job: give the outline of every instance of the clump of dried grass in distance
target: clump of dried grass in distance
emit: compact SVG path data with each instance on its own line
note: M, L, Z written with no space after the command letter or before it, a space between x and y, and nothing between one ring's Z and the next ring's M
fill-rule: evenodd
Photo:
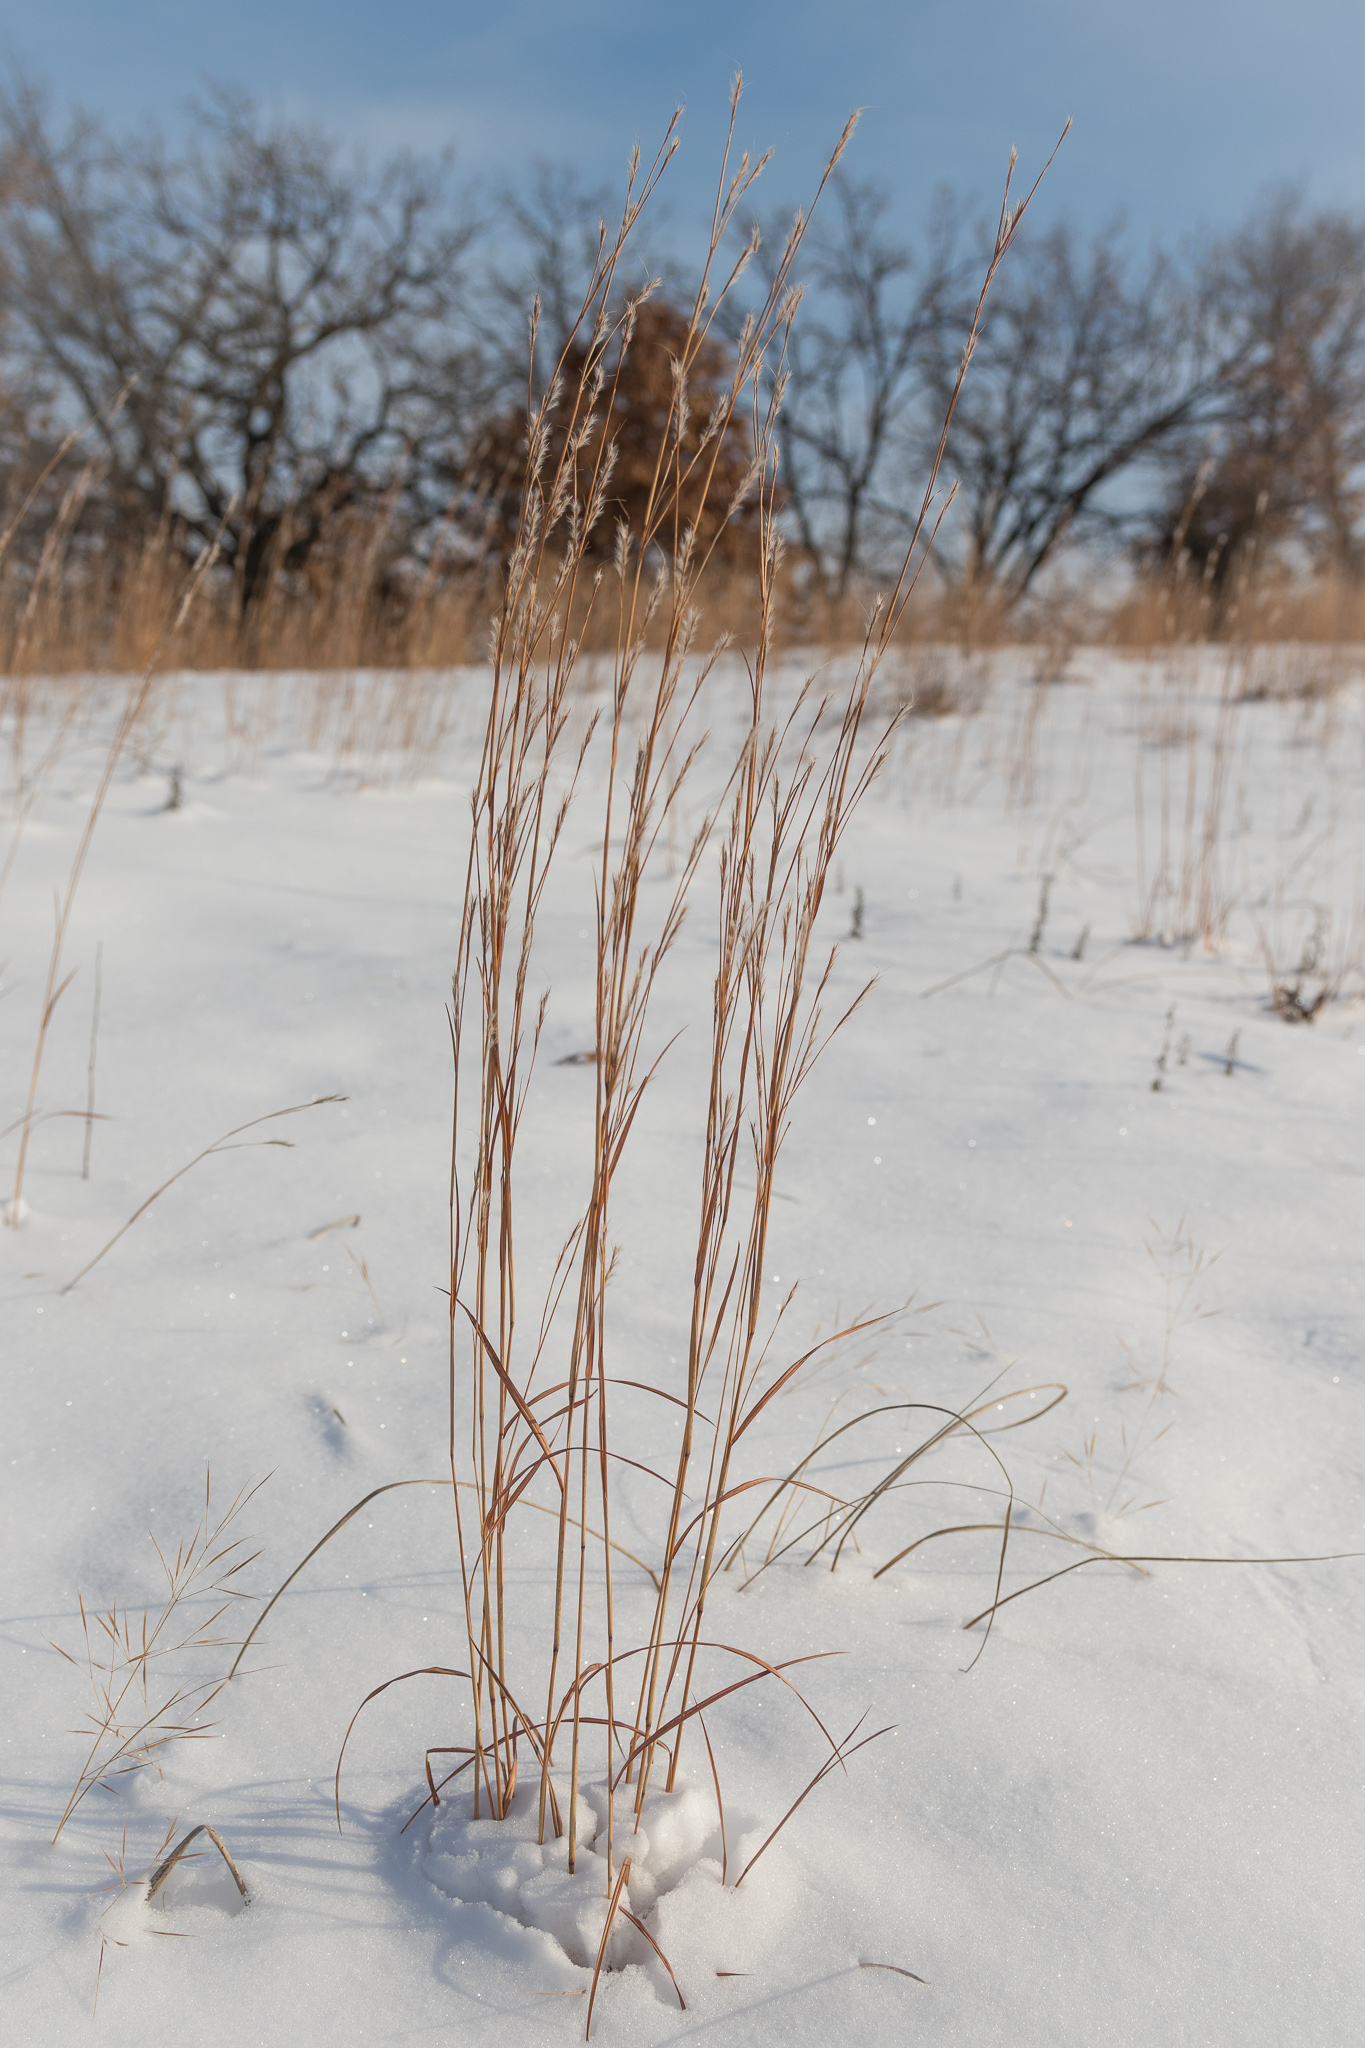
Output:
M1242 693L1248 703L1274 702L1312 705L1337 697L1351 682L1360 679L1363 664L1359 652L1341 645L1292 642L1247 648Z
M1131 921L1134 941L1169 946L1197 943L1212 951L1224 940L1237 895L1224 842L1225 815L1240 732L1241 656L1236 650L1225 657L1218 698L1210 716L1200 697L1201 666L1196 653L1173 655L1156 687L1144 670L1137 701L1134 783L1138 902ZM1150 786L1156 780L1155 804Z
M944 640L919 638L914 627L904 628L879 670L876 706L880 715L896 716L895 761L890 780L907 804L921 793L926 801L947 805L955 803L972 728L991 698L993 679L988 656Z
M255 1559L233 1528L263 1482L239 1492L225 1512L213 1514L210 1477L206 1476L203 1510L192 1532L170 1553L149 1533L166 1586L161 1601L138 1614L115 1603L106 1610L88 1612L81 1598L82 1648L76 1655L56 1644L52 1646L86 1677L93 1700L77 1730L89 1746L53 1836L55 1842L83 1800L98 1787L113 1791L122 1776L159 1766L164 1751L175 1742L206 1738L211 1729L201 1718L226 1681L220 1676L199 1680L161 1675L168 1664L178 1672L234 1641L218 1625L244 1595L236 1580Z
M1206 1247L1197 1245L1188 1227L1187 1217L1182 1216L1172 1232L1163 1231L1155 1219L1149 1219L1154 1236L1143 1245L1163 1290L1163 1336L1160 1363L1155 1373L1145 1377L1137 1368L1129 1389L1150 1392L1154 1398L1171 1392L1170 1378L1177 1342L1191 1325L1218 1312L1205 1307L1196 1294L1206 1274L1222 1255L1221 1250L1210 1253ZM1122 1476L1110 1496L1116 1498L1122 1482Z
M1131 1433L1126 1422L1120 1426L1120 1459L1111 1482L1096 1464L1100 1433L1095 1429L1085 1438L1079 1454L1068 1450L1063 1455L1086 1478L1092 1516L1096 1525L1164 1505L1163 1499L1141 1500L1131 1489L1135 1465L1173 1427L1170 1418L1162 1422L1159 1404L1175 1393L1170 1377L1179 1341L1194 1324L1219 1312L1204 1305L1199 1292L1209 1271L1222 1255L1196 1243L1183 1215L1172 1231L1163 1230L1155 1219L1149 1219L1152 1236L1144 1241L1144 1249L1161 1286L1163 1303L1161 1348L1155 1366L1145 1370L1123 1337L1118 1340L1132 1374L1121 1390L1148 1396L1137 1426Z
M1041 682L1032 682L1014 694L1004 758L1006 816L1025 813L1032 809L1036 793L1038 737L1052 698L1049 687Z
M937 720L949 717L974 718L984 707L992 686L989 668L982 657L947 643L917 643L894 649L882 668L879 696L891 708L912 719Z
M1301 925L1301 938L1284 952L1276 948L1262 925L1257 930L1266 973L1269 1008L1287 1023L1313 1023L1327 1006L1365 991L1365 889L1358 885L1355 898L1346 914L1334 916L1331 908L1315 904L1311 909L1311 924Z
M929 999L988 970L993 971L992 995L1009 960L1019 959L1033 965L1065 999L1070 1000L1073 992L1043 958L1043 941L1049 917L1051 891L1056 876L1046 871L1039 876L1040 887L1033 925L1026 944L1012 944L999 952L921 991L920 1000ZM1080 959L1084 949L1082 942L1071 953L1071 958Z
M178 602L162 615L161 629L139 677L130 685L110 739L87 817L76 847L65 889L56 895L53 939L39 1016L24 1114L18 1123L19 1145L12 1194L4 1212L7 1223L16 1229L23 1221L23 1185L30 1141L38 1116L38 1093L47 1038L55 1010L75 971L61 979L64 951L72 911L98 822L120 763L129 744L148 713L165 651L174 645L193 611L195 600L215 565L217 544L206 549L180 591Z
M385 557L386 521L343 520L330 532L305 578L286 570L284 559L291 537L286 520L253 603L244 608L233 577L213 578L178 640L177 657L186 668L201 671L322 671L423 669L479 659L489 606L484 582L437 550L424 572L395 588ZM168 519L132 544L116 532L93 538L79 549L71 549L69 526L80 505L63 501L34 570L0 572L0 650L9 673L18 676L139 672L153 656L186 578L184 540Z
M0 679L0 734L8 728L10 765L9 807L12 823L4 859L0 863L0 899L12 870L26 825L37 810L65 748L77 725L82 706L80 692L69 688L62 693L59 709L55 707L51 731L41 755L30 767L26 760L26 739L30 721L39 706L39 693L31 678L6 676Z
M1082 645L1096 637L1094 607L1081 592L1059 584L1038 596L1021 624L1021 637L1027 639L1035 649L1036 661L1033 677L1035 683L1048 688L1071 680L1073 658Z
M1357 650L1365 643L1365 595L1358 581L1328 574L1303 579L1290 575L1283 564L1258 549L1223 581L1179 562L1163 573L1139 577L1109 609L1101 636L1107 645L1148 654L1183 646L1235 643L1274 649L1278 647ZM1297 656L1291 656L1287 668L1297 667Z
M676 144L676 122L646 174L634 166L620 230L603 241L574 337L582 374L556 378L528 421L528 480L496 634L450 1015L455 1074L450 1211L449 1478L465 1616L463 1661L389 1679L439 1674L469 1688L465 1738L427 1752L428 1803L439 1807L450 1779L467 1773L474 1817L511 1818L526 1755L532 1780L515 1810L596 1889L601 1970L618 1913L652 1941L628 1893L625 1857L652 1789L676 1790L686 1740L700 1740L724 1811L704 1716L747 1685L772 1680L795 1692L789 1670L708 1633L709 1596L736 1543L735 1503L775 1479L749 1472L755 1430L775 1396L848 1331L837 1331L793 1359L779 1354L784 1310L764 1311L766 1253L778 1163L798 1097L826 1043L865 993L830 1015L834 953L816 936L827 880L850 819L883 761L891 720L870 731L872 689L933 534L937 462L899 580L870 618L847 687L831 702L807 686L774 708L768 675L781 549L776 522L776 425L794 298L789 277L806 222L797 216L761 305L743 321L730 380L698 441L687 436L689 369L756 244L726 271L719 252L763 162L724 160L704 275L674 364L673 405L638 529L619 528L612 568L594 568L587 543L610 501L612 393L641 298L618 291L626 244ZM651 998L708 855L716 890L709 1068L691 1296L679 1305L688 1333L685 1387L631 1386L681 1408L677 1463L666 1473L652 1621L638 1642L619 1643L612 1535L619 1478L640 1446L614 1434L609 1310L614 1186L658 1059L646 1040ZM595 1093L583 1205L534 1313L517 1290L517 1161L548 996L534 997L537 921L588 748L605 755L601 832L595 863ZM697 516L726 430L739 415L749 418L753 459L738 493L757 505L763 611L740 739L713 782L722 793L672 860L659 898L641 886L677 815L703 740L695 731L698 696L719 650L699 654L698 590L708 562ZM597 728L570 745L568 690L584 640L576 621L613 612L611 681ZM530 1620L517 1508L548 1505L559 1526L543 1608ZM803 1700L826 1750L808 1790L852 1751L857 1730L837 1741ZM1008 183L983 299L1027 205L1011 206ZM431 1757L460 1758L437 1782ZM586 1834L586 1786L598 1821Z

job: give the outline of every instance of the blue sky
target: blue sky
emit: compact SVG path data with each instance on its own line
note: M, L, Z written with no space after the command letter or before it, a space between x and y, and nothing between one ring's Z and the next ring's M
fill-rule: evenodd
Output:
M687 102L685 153L669 180L672 213L679 226L703 208L734 68L744 70L743 142L779 153L765 184L773 204L807 192L849 109L867 106L851 168L887 181L909 226L940 179L989 199L997 192L1009 144L1018 143L1025 173L1040 165L1068 114L1076 124L1049 182L1046 208L1097 225L1121 211L1142 238L1234 222L1272 185L1295 181L1316 201L1365 207L1365 0L1137 0L1122 6L1102 0L734 0L486 0L231 0L23 0L0 0L0 51L50 87L59 104L79 102L123 126L153 115L174 131L186 98L207 78L229 81L274 106L315 115L369 149L454 147L467 172L503 177L536 154L578 162L592 183L618 179L631 142L657 139L675 102Z

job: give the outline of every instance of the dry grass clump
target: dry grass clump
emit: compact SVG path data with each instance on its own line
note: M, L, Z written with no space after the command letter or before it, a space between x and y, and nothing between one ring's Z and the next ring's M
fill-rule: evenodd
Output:
M1101 565L1020 601L1004 590L943 575L915 590L897 624L897 642L911 661L935 667L950 648L968 656L1015 645L1035 649L1039 682L1064 681L1078 647L1094 644L1153 657L1175 649L1233 645L1258 652L1246 675L1251 699L1333 696L1365 666L1365 598L1358 585L1329 577L1294 581L1279 565L1256 558L1217 588L1184 575L1138 576L1116 600L1106 593ZM505 600L508 570L439 540L426 559L395 563L383 519L342 522L302 574L272 560L248 605L228 572L210 577L177 641L177 663L190 671L305 672L332 679L354 671L435 672L482 663ZM184 587L188 562L179 536L166 524L131 546L115 533L88 538L75 550L71 529L79 506L62 503L36 565L0 558L0 671L9 677L135 673L146 666ZM694 588L711 630L751 651L765 634L772 649L857 649L881 585L874 575L860 571L839 596L831 593L801 554L789 553L766 569L723 549L706 555ZM611 655L615 624L582 583L557 597L569 606L567 629L585 653ZM661 653L668 627L662 612L640 623L650 652Z
M193 672L310 673L330 690L356 670L421 674L483 663L505 597L501 572L457 556L440 556L398 578L378 563L375 538L357 526L343 532L307 576L272 574L246 610L228 575L211 579L177 645L178 666ZM13 678L126 673L143 669L185 581L186 559L173 534L159 531L129 560L114 537L93 542L73 564L60 557L37 573L0 574L0 667ZM878 590L870 577L836 599L800 561L787 557L762 574L745 560L708 557L696 580L695 596L712 632L750 650L766 632L774 649L858 647ZM899 632L903 642L920 636L989 647L1014 637L1000 618L963 629L963 604L917 591ZM569 631L585 654L611 655L615 626L580 585L570 597ZM666 637L666 619L659 614L642 623L648 650L659 653Z
M1248 647L1244 659L1243 700L1250 703L1271 702L1294 703L1310 706L1329 702L1365 673L1365 653L1336 642L1322 643L1292 641Z
M781 1350L784 1311L765 1307L766 1254L779 1158L797 1101L826 1043L868 990L830 1012L835 949L817 934L830 870L851 817L880 767L896 711L872 724L872 690L925 555L936 475L930 477L913 545L886 601L875 607L846 684L831 699L806 686L778 702L769 674L781 584L775 432L795 297L789 281L806 222L795 220L760 308L744 321L729 382L698 433L688 432L692 365L756 244L730 265L720 251L762 165L725 159L702 282L674 362L672 399L637 526L618 525L609 562L590 545L612 496L613 442L596 431L630 348L642 296L619 289L623 254L676 141L675 127L647 172L634 171L618 233L605 237L572 340L577 374L558 373L527 421L528 479L493 642L487 718L471 801L471 838L450 1016L455 1082L450 1184L449 1495L463 1591L464 1651L458 1666L424 1666L468 1689L462 1737L427 1753L430 1804L466 1772L475 1815L507 1816L519 1781L533 1773L540 1839L564 1837L572 1873L584 1774L606 1783L604 1924L599 1969L614 1915L626 1912L616 1840L630 1837L652 1783L674 1788L689 1735L715 1764L703 1717L742 1688L789 1672L708 1629L711 1590L740 1540L736 1504L758 1486L828 1494L798 1475L753 1475L750 1444L770 1402L844 1331L791 1358ZM647 1029L657 979L702 883L714 896L709 1072L698 1121L703 1135L682 1386L621 1383L614 1369L610 1311L617 1181L662 1050ZM537 925L585 763L602 759L600 834L595 861L595 1098L584 1167L587 1191L542 1298L531 1304L519 1282L518 1169L548 993L536 995ZM697 701L720 648L700 649L700 602L709 555L695 507L707 504L718 451L736 417L747 420L754 457L738 488L759 536L760 625L747 671L743 729L710 781L710 804L685 826L682 811L703 747ZM655 1472L662 1506L652 1619L641 1640L619 1641L613 1534L621 1470L639 1467L638 1442L620 1432L618 1410L643 1396L679 1409L677 1462ZM570 684L586 647L608 625L612 664L602 712L583 738L571 736ZM522 1504L549 1509L557 1526L551 1580L537 1597L520 1573ZM1021 216L1006 195L982 299ZM828 1752L811 1785L852 1751L815 1719ZM645 893L644 876L667 849L667 887ZM438 1780L431 1757L459 1758Z
M1330 907L1311 906L1311 919L1299 918L1300 938L1285 949L1276 945L1263 926L1257 928L1267 980L1268 1001L1273 1012L1288 1023L1312 1023L1327 1006L1365 990L1365 891L1358 887L1356 899L1345 914L1334 917Z
M16 1228L23 1221L23 1185L31 1135L39 1119L38 1094L47 1039L55 1011L76 970L61 976L72 910L100 817L116 773L135 736L145 727L153 704L162 659L193 621L195 603L214 567L216 550L209 548L159 615L158 631L139 675L127 686L102 763L84 826L78 839L65 889L54 893L54 929L24 1112L13 1128L19 1131L19 1146L12 1194L4 1212L7 1223ZM74 695L38 772L26 781L22 759L23 735L29 697L24 678L9 678L7 688L13 724L16 823L1 880L7 875L34 798L58 756L79 706ZM0 540L0 570L4 560L4 542Z
M880 699L901 715L917 719L933 720L951 717L973 717L983 709L990 694L990 672L983 658L951 643L913 641L909 646L897 646L884 664L880 680Z
M1236 899L1223 830L1239 733L1239 713L1243 699L1238 661L1227 657L1216 704L1210 715L1200 698L1200 665L1192 652L1171 658L1157 677L1144 670L1137 705L1134 789L1138 902L1132 921L1135 940L1172 945L1198 942L1211 949L1223 939Z
M212 579L176 649L179 662L188 669L332 670L359 667L419 668L479 659L490 601L477 580L442 565L440 558L396 588L381 562L382 533L351 525L341 530L304 579L273 564L260 592L246 608L230 574ZM13 565L0 581L0 645L7 670L19 675L137 671L147 665L185 580L187 560L177 535L164 525L129 552L114 535L93 541L73 557L65 544L45 550L34 572Z
M765 712L766 644L751 671L751 720L721 803L692 833L664 906L647 928L640 884L695 765L698 743L686 730L710 661L693 664L703 553L675 513L684 491L693 499L732 416L751 405L757 450L745 486L763 522L763 576L774 576L779 546L772 519L775 407L761 395L764 355L784 347L792 310L787 280L801 231L795 228L763 307L746 327L732 383L694 453L684 454L690 352L702 346L717 307L708 302L724 231L757 172L745 162L721 184L708 271L675 366L674 412L637 533L619 529L613 576L591 571L590 599L612 609L615 658L605 736L609 762L596 895L596 1093L589 1192L529 1337L518 1326L514 1160L545 1006L530 997L536 919L585 752L563 762L569 679L581 645L566 634L613 469L609 442L586 478L573 461L599 409L610 410L607 363L626 357L635 305L613 312L614 277L640 209L673 147L670 137L604 252L579 326L588 339L577 389L556 385L530 422L531 474L495 645L488 728L473 798L470 861L451 1012L457 1088L451 1210L450 1466L467 1617L471 1728L463 1769L473 1769L474 1812L507 1813L524 1746L538 1771L540 1832L567 1830L570 1871L586 1743L598 1729L612 1796L640 1808L655 1770L675 1781L684 1727L715 1699L768 1670L758 1659L717 1693L698 1698L705 1609L737 1443L774 1391L758 1392L764 1252L777 1156L793 1100L821 1044L829 961L806 992L814 930L831 858L879 757L859 744L875 650L838 714L804 696L781 726ZM683 1428L652 1632L643 1646L615 1647L612 1552L604 1547L600 1578L585 1548L589 1508L609 1539L613 1498L607 1322L613 1186L655 1062L644 1047L649 1002L715 830L720 893L709 1100ZM510 1668L507 1566L511 1513L530 1488L549 1484L560 1527L540 1678ZM735 1169L751 1138L757 1187L749 1204L735 1192ZM661 655L650 663L646 623L665 622ZM565 456L542 471L553 423ZM724 1423L701 1422L704 1388ZM562 1799L552 1772L568 1747ZM475 1513L460 1498L462 1477L473 1482ZM619 1893L608 1823L607 1874ZM633 1710L620 1695L623 1680L639 1690Z
M171 1555L149 1534L166 1584L161 1602L137 1615L115 1603L102 1612L89 1612L80 1600L83 1643L78 1657L54 1643L60 1655L85 1673L93 1702L77 1731L89 1746L54 1834L55 1841L86 1797L99 1786L112 1791L121 1777L158 1765L171 1743L204 1738L212 1731L201 1717L226 1682L222 1677L197 1680L159 1675L164 1664L182 1669L232 1641L218 1625L243 1595L235 1581L254 1559L232 1527L262 1484L239 1492L225 1512L213 1515L210 1480L206 1475L204 1503L198 1523Z
M1221 581L1182 570L1139 577L1108 610L1101 638L1112 647L1150 653L1158 649L1207 643L1270 647L1285 645L1327 649L1365 646L1365 587L1338 575L1292 576L1280 561L1254 550Z

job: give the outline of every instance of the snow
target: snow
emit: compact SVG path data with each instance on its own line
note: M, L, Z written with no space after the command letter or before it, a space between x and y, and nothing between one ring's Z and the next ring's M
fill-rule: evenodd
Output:
M469 1801L451 1802L423 1826L421 1867L433 1886L464 1904L481 1903L551 1938L544 1946L548 1958L592 1968L601 1944L615 1877L627 1864L625 1901L637 1917L645 1917L693 1871L718 1884L723 1873L718 1810L711 1792L690 1784L672 1792L650 1792L639 1824L615 1836L616 1870L610 1870L606 1850L610 1787L602 1780L580 1786L576 1867L569 1872L567 1835L538 1843L538 1784L528 1783L515 1792L511 1814L504 1821L469 1817ZM626 1923L614 1921L606 1952L607 1966L621 1969L631 1961L650 1963L649 1945ZM715 1850L703 1865L706 1848Z
M633 1854L627 1896L672 1964L686 2009L642 1937L618 1921L593 2010L593 2038L613 2043L915 2041L948 2048L1357 2042L1365 1987L1360 1844L1365 1838L1365 1562L1090 1565L1001 1607L977 1661L1000 1558L999 1531L936 1536L878 1577L888 1559L934 1529L1002 1520L1000 1456L1016 1492L1005 1592L1078 1558L1070 1537L1127 1555L1281 1559L1365 1550L1365 1383L1359 1271L1365 1023L1358 976L1306 1026L1273 1014L1264 949L1287 980L1310 946L1346 974L1360 911L1365 715L1359 683L1317 701L1224 702L1221 661L1153 664L1082 649L1064 685L1039 690L1024 652L972 664L969 715L909 720L845 847L822 920L841 947L832 1002L879 978L799 1102L774 1209L770 1305L799 1280L780 1356L868 1314L892 1320L833 1350L766 1410L746 1470L785 1473L840 1424L882 1410L816 1454L809 1477L863 1493L937 1426L904 1404L998 1405L903 1474L831 1570L804 1545L760 1572L770 1519L707 1609L713 1637L774 1661L808 1655L799 1682L834 1736L895 1726L819 1785L736 1890L735 1879L829 1752L793 1697L756 1684L709 1714L726 1831L700 1741L613 1855ZM209 1466L216 1508L271 1473L240 1517L258 1603L364 1493L442 1472L450 1055L446 1021L481 674L407 679L174 678L114 783L75 906L39 1105L84 1110L96 942L104 949L90 1179L79 1117L34 1127L20 1229L0 1231L4 1765L0 2006L6 2043L379 2042L431 2037L515 2045L581 2038L605 1895L600 1751L584 1770L579 1871L536 1841L533 1774L501 1829L458 1791L418 1816L426 1746L464 1742L462 1683L426 1675L387 1690L356 1722L334 1811L336 1756L360 1701L398 1672L464 1661L451 1515L435 1483L380 1495L292 1583L193 1741L86 1801L49 1844L84 1753L71 1731L88 1709L78 1612L155 1598L156 1553L195 1526ZM712 933L705 867L648 1027L664 1059L619 1189L611 1345L619 1375L676 1388L685 1343ZM545 1285L578 1196L591 1103L591 860L597 784L587 778L545 914L543 974L553 988L522 1166L524 1289ZM22 1113L53 919L120 697L97 680L24 832L0 906L4 1122ZM181 1864L155 1903L111 1884L110 1858L143 1877L170 1829L217 1828L249 1886L245 1910L215 1851ZM324 1096L345 1097L257 1129L185 1172L69 1293L61 1290L154 1190L235 1125ZM647 1562L660 1544L660 1489L623 1475L612 1537ZM677 1411L622 1390L616 1424L645 1463L672 1455ZM543 1608L554 1526L528 1509L513 1570L530 1627ZM384 757L375 734L401 689L422 693L418 758ZM617 1641L647 1630L653 1586L620 1564ZM717 759L734 724L734 671L718 670L705 703ZM1202 886L1216 899L1216 947L1183 940ZM221 1675L232 1653L210 1648L173 1666L187 1683ZM36 762L62 701L52 689L23 741Z

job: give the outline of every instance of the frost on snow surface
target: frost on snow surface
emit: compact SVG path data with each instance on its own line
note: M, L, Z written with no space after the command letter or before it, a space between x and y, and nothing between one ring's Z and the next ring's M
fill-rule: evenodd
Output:
M839 854L820 934L838 948L827 1015L878 983L817 1069L781 1157L764 1310L798 1287L770 1353L773 1374L831 1329L874 1315L889 1320L815 1361L742 1440L744 1479L793 1471L847 1499L900 1472L829 1569L807 1510L761 1524L707 1605L708 1637L773 1662L801 1656L800 1685L833 1738L895 1726L818 1786L737 1889L734 1880L830 1753L812 1719L780 1685L750 1685L707 1712L726 1830L700 1734L684 1735L676 1792L616 1790L611 1859L683 1995L632 1921L615 1923L593 2015L594 2042L1046 2048L1322 2048L1361 2040L1365 1563L1121 1563L1113 1559L1296 1559L1365 1550L1365 1342L1361 1337L1365 1016L1359 993L1365 710L1357 681L1315 701L1224 691L1224 670L1078 653L1068 683L1039 691L1023 653L978 664L966 714L910 719ZM168 678L151 728L119 770L74 904L16 1229L2 1228L0 2034L7 2048L154 2048L195 2038L316 2048L439 2039L509 2048L581 2040L606 1894L602 1730L587 1727L573 1877L564 1840L537 1841L538 1771L527 1749L509 1820L475 1819L466 1776L426 1808L425 1750L468 1742L465 1638L446 1465L449 998L482 677L404 683L449 691L442 738L416 763L386 756L372 734L385 679ZM609 1312L614 1429L643 1469L675 1458L678 1409L625 1383L682 1388L707 1060L715 878L704 862L649 1020L649 1058L665 1050L617 1189ZM154 1603L161 1566L201 1513L207 1466L216 1508L270 1473L241 1516L244 1600L206 1633L233 1639L338 1517L393 1481L302 1570L266 1619L239 1671L161 1763L90 1794L50 1842L89 1745L82 1617ZM580 1201L592 1115L594 770L587 770L542 915L547 1013L521 1151L519 1291L538 1300ZM0 1129L23 1115L53 923L119 700L116 685L87 684L88 704L47 766L0 899ZM668 1495L644 1470L623 1467L613 1505L617 1644L648 1634ZM527 1503L507 1555L510 1666L530 1665L553 1577L555 1521ZM346 1098L255 1131L191 1168L66 1292L144 1199L234 1125L327 1094ZM245 1907L216 1851L188 1854L150 1903L138 1879L199 1823L219 1831L248 1887ZM657 903L713 790L701 767L674 845L658 847ZM207 1648L160 1664L173 1687L221 1677L233 1653ZM22 745L41 764L66 700L37 698ZM736 712L723 666L703 710L721 753ZM101 947L94 1125L85 1124L97 945ZM1011 1536L991 1638L967 1623L994 1601L1009 1487ZM902 1470L948 1411L975 1422ZM699 1680L718 1692L735 1673L718 1649Z

